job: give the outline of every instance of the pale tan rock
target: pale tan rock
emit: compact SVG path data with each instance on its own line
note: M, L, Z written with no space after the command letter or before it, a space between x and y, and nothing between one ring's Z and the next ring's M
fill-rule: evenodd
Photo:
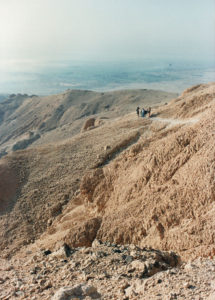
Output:
M100 246L101 245L100 240L99 242L96 238L92 243L92 248L96 248Z
M125 289L125 295L130 298L136 295L136 293L133 287L134 286L131 286Z
M139 270L144 270L145 268L145 262L143 262L139 260L134 260L133 262L132 260L131 267L135 268Z
M96 127L100 126L104 124L104 120L100 119L96 119L95 121L95 125L94 123L95 127Z
M88 295L90 298L91 299L99 299L101 298L99 293L98 293L96 288L92 286L87 286L83 284L80 284L73 287L64 287L59 289L52 298L52 300L66 300L75 299L76 296L78 300L79 299L82 298L82 299L86 299Z
M104 148L105 151L109 150L110 149L111 149L110 145L105 145Z
M66 259L66 255L63 245L61 248L56 251L52 252L49 256L49 260L56 259Z

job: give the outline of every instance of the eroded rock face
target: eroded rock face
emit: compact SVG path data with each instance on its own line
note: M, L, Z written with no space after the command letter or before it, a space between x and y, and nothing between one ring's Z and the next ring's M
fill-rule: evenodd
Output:
M215 199L214 187L215 183L214 140L215 123L214 119L215 107L210 99L214 94L208 95L204 90L201 95L198 87L197 103L195 109L200 107L201 98L207 97L203 103L203 108L210 103L210 110L206 111L201 119L194 124L170 127L163 129L147 139L141 140L129 149L125 151L114 161L104 166L102 170L95 170L84 178L81 194L91 204L92 209L102 215L102 223L97 234L97 238L123 244L132 243L141 246L145 245L165 250L172 249L186 256L193 255L211 255L214 247L214 221L213 217L214 211L213 203ZM195 99L189 95L188 107ZM182 105L180 98L177 104Z
M100 180L104 179L104 173L102 168L97 168L99 169L96 169L86 173L81 182L80 189L81 194L85 197L86 201L86 203L94 201L93 200L93 196L95 192L97 185L102 181Z

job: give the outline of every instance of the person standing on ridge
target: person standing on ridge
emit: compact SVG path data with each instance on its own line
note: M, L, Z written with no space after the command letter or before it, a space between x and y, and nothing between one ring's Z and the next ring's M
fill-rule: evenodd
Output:
M143 108L142 107L141 113L142 117L144 117L146 113L146 110Z
M139 105L136 109L137 116L139 117L140 108Z

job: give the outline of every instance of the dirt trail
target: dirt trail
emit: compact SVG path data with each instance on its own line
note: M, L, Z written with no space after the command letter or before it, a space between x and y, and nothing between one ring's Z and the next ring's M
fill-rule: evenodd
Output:
M199 118L192 118L185 120L176 119L170 118L152 117L151 116L150 120L155 121L156 121L162 122L169 123L169 126L172 126L182 124L193 124L198 122L199 120Z

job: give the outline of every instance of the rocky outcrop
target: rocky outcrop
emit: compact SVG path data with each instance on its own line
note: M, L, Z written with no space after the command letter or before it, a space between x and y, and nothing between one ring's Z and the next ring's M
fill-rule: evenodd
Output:
M52 300L70 300L78 297L78 299L101 299L101 295L98 293L96 288L95 287L83 284L80 284L73 287L64 287L59 289L52 298Z
M93 129L95 126L95 120L96 122L95 118L90 118L86 120L81 131L83 132L87 130Z

